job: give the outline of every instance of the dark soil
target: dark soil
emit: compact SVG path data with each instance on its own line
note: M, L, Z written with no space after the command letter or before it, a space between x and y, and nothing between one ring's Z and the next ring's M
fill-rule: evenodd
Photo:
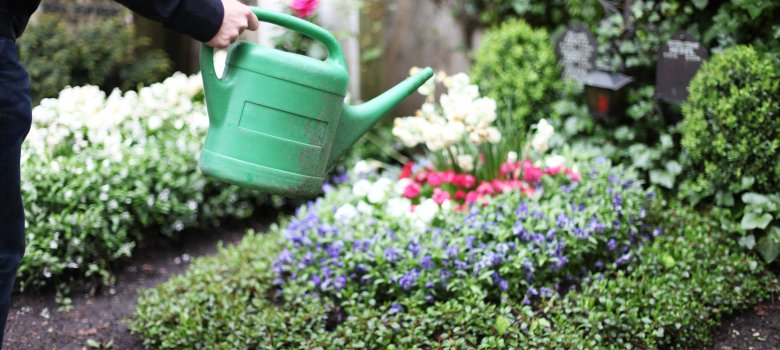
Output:
M759 304L750 309L724 319L720 326L714 329L713 334L712 345L704 349L721 350L780 350L780 301L771 300L764 303Z
M161 241L135 251L133 257L122 263L117 269L115 285L72 295L73 310L59 313L54 293L50 292L34 295L14 295L8 320L3 350L92 350L97 343L103 349L143 349L141 338L130 333L125 321L132 317L139 291L153 287L185 271L193 258L216 253L217 242L221 241L226 246L238 243L249 226L260 232L265 231L270 223L277 219L275 210L260 209L266 213L246 221L230 223L220 228L183 232L181 240L174 242Z
M116 349L125 350L144 349L140 337L130 333L125 321L133 315L138 291L153 287L186 270L192 258L216 253L216 243L221 241L227 246L240 241L249 226L261 232L271 223L276 221L276 212L268 209L266 215L261 215L246 222L233 223L221 228L186 232L182 235L183 239L177 242L159 242L149 247L137 250L134 257L124 262L116 273L116 285L71 296L73 303L73 311L58 312L53 292L36 295L15 295L9 316L3 350L88 350L97 349L87 344L99 344L104 349ZM771 300L757 305L750 309L724 318L720 326L714 329L712 343L700 350L780 350L780 301Z

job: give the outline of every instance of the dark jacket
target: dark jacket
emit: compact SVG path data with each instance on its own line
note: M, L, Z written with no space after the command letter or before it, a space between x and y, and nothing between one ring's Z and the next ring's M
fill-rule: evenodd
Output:
M221 0L115 0L125 6L143 16L161 23L167 28L190 36L202 42L209 41L217 32L222 24L224 9ZM0 0L0 35L16 39L22 34L30 17L40 4L40 0Z

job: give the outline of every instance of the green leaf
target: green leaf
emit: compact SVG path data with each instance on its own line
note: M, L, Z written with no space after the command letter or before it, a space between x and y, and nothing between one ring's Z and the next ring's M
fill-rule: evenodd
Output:
M743 217L740 224L743 229L748 230L757 229L755 228L765 229L773 218L771 214L765 213L761 215L753 212L749 212Z
M780 253L780 244L776 241L768 236L764 236L759 240L757 249L766 263L771 263L777 258Z
M666 163L666 170L671 174L675 176L681 173L682 171L682 166L676 161L673 160Z
M715 197L717 205L722 206L730 207L734 205L734 198L732 192L720 191L716 193L716 197Z
M740 238L738 242L740 246L746 247L747 249L752 250L755 246L755 239L754 235L750 234L751 235L744 236Z
M100 343L97 341L91 338L88 338L86 342L87 346L94 348L100 348Z
M742 190L746 190L752 187L755 182L755 178L751 176L746 176L741 178L741 188Z
M703 9L707 6L708 2L708 0L692 0L692 2L699 10Z
M502 335L506 333L511 324L510 320L502 316L498 316L496 319L495 326L497 331L499 335Z
M658 184L667 188L672 189L674 186L674 175L670 174L669 172L660 170L651 170L650 173L650 179L651 183Z
M747 204L751 204L761 206L767 203L770 200L766 196L756 193L749 192L742 195L742 201Z

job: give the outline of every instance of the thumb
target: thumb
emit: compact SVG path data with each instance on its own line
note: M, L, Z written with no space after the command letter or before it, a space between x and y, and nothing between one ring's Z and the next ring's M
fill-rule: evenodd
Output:
M254 31L258 29L259 27L259 21L255 14L250 10L247 17L248 21L248 29Z

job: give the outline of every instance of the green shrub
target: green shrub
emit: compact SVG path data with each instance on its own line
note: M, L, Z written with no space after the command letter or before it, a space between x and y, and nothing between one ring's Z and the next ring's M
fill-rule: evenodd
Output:
M735 192L741 189L743 177L755 177L753 190L765 193L774 193L780 191L780 177L777 172L780 162L780 77L780 68L770 59L751 48L742 46L729 49L707 61L691 82L689 99L683 107L684 117L682 145L689 156L692 168L700 171L694 176L698 190L710 190L714 187Z
M22 182L27 224L27 251L18 273L18 286L23 290L52 285L63 291L77 281L92 280L104 283L112 283L111 267L114 261L131 255L136 246L146 238L159 235L174 236L185 228L216 224L222 218L248 216L265 197L204 177L197 167L197 158L208 123L199 76L187 77L179 73L161 83L123 94L116 90L108 97L96 87L69 88L62 91L58 99L45 99L34 110L33 126L23 147Z
M76 29L67 29L60 20L52 16L43 15L33 24L18 41L21 60L30 74L32 96L35 104L43 98L56 96L63 87L68 86L97 85L106 92L118 88L123 90L134 89L140 84L146 85L162 80L170 74L170 62L164 53L159 50L144 51L149 44L149 38L137 37L133 28L118 19L101 21Z
M486 95L496 100L499 114L511 114L512 129L518 134L524 134L528 127L543 118L549 117L551 103L557 95L557 87L562 85L561 68L557 61L552 43L546 30L532 28L521 20L510 20L487 32L477 53L471 76L484 91Z

